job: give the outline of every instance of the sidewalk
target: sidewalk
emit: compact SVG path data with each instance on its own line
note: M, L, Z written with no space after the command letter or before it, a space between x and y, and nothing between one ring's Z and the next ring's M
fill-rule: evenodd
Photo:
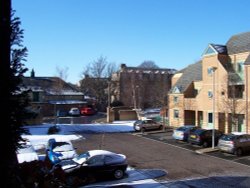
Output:
M195 151L196 153L201 154L205 153L218 151L219 149L217 147L211 148L213 147L209 148L204 148L196 150Z

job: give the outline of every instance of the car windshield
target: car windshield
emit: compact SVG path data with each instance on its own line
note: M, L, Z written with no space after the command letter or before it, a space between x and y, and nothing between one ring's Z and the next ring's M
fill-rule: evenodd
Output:
M221 138L221 139L226 141L230 141L235 140L233 139L237 136L236 135L230 134L226 135L223 135Z
M65 151L69 151L73 150L73 148L71 144L67 142L54 142L52 146L52 150L55 152Z
M202 129L196 129L192 132L197 134L201 134L206 130Z
M89 152L85 152L85 153L80 154L76 157L72 160L79 164L83 164L90 156Z
M33 146L31 145L24 145L24 147L23 145L21 149L20 147L17 151L19 153L35 153L35 150Z

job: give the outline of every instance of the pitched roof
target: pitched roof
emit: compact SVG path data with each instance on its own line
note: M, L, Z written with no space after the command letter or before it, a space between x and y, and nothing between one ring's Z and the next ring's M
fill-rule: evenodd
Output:
M215 44L209 44L220 54L227 54L227 47L225 45Z
M170 92L173 92L175 88L178 88L178 91L182 94L193 81L198 81L202 80L202 61L197 61L199 62L190 65L181 71L183 74L172 88Z
M228 53L230 56L230 54L234 54L243 52L250 51L250 32L244 32L246 33L241 33L233 36L230 38L226 44Z
M22 83L21 87L25 89L30 89L33 91L44 91L50 94L54 94L58 93L58 89L60 89L60 93L66 95L83 95L82 93L70 84L69 84L58 77L23 77L22 79ZM60 86L57 85L61 84L60 85Z
M142 73L147 74L151 73L156 74L174 74L176 71L176 69L164 68L150 68L134 67L127 67L126 64L122 64L121 68L121 72L128 72L132 73L130 72Z
M245 61L245 65L250 65L250 54Z

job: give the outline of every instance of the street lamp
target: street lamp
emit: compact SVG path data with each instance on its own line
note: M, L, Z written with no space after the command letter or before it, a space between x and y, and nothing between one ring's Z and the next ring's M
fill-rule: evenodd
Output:
M212 138L212 147L214 150L215 142L215 69L216 71L217 67L212 67L213 75L213 123Z

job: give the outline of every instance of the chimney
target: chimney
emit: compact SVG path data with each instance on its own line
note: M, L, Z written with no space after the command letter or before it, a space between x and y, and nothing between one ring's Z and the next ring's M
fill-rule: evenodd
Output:
M29 77L34 78L35 76L35 74L34 69L32 69L31 74L31 76Z
M120 70L125 70L126 68L126 64L121 64L120 68L122 69Z

